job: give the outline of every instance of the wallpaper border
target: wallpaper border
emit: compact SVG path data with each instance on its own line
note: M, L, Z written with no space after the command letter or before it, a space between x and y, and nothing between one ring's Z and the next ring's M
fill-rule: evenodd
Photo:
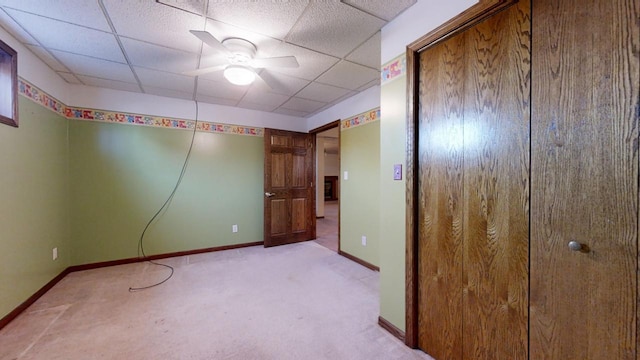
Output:
M377 121L380 119L380 107L378 107L373 109L343 120L341 122L341 129L342 131Z
M91 121L166 128L177 129L193 129L196 120L191 120L149 115L131 113L83 108L79 107L68 106L31 83L22 78L19 78L18 90L19 94L52 111L70 120ZM254 136L262 137L264 134L264 128L217 123L199 120L197 124L197 130L205 132Z
M407 71L406 62L406 56L407 55L403 54L390 61L382 66L381 75L381 85L388 83L402 76L406 75Z

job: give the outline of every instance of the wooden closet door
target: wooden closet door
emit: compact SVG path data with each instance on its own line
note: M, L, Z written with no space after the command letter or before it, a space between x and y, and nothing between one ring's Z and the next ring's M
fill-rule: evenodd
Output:
M638 186L639 66L640 37L638 24L640 0L534 0L533 7L532 153L530 341L531 359L637 359L638 249Z
M529 166L530 2L524 0L463 32L424 50L420 55L418 146L419 227L418 258L418 346L437 359L527 359L529 192Z

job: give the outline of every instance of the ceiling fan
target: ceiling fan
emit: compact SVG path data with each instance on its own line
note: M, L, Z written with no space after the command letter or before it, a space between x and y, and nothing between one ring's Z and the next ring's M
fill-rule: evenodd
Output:
M215 66L184 72L185 75L193 76L197 76L212 72L224 70L224 77L233 84L238 85L248 85L257 79L264 82L268 86L273 89L283 88L282 86L272 75L265 71L259 74L255 69L276 67L285 68L297 68L299 65L295 57L291 56L264 58L256 58L255 56L257 49L255 45L247 40L239 38L230 38L220 41L206 31L190 30L190 32L206 44L222 54L226 56L226 62Z

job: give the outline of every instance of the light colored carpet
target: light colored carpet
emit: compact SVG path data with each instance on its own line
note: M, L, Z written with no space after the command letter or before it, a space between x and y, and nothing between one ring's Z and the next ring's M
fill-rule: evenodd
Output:
M410 349L376 324L379 312L378 295L378 273L367 269L313 242L268 248L257 247L172 258L163 261L177 268L174 277L162 286L132 294L127 290L131 286L142 286L161 279L167 274L167 269L144 263L125 265L74 273L70 274L9 325L0 331L0 359L432 359L421 352Z

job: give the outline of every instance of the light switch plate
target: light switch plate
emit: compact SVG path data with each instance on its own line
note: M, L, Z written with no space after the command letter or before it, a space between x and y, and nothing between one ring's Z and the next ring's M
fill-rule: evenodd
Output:
M345 180L349 180L347 179L349 178L348 171L344 171L343 175L343 179Z
M402 164L394 164L394 168L393 179L396 180L402 180Z

